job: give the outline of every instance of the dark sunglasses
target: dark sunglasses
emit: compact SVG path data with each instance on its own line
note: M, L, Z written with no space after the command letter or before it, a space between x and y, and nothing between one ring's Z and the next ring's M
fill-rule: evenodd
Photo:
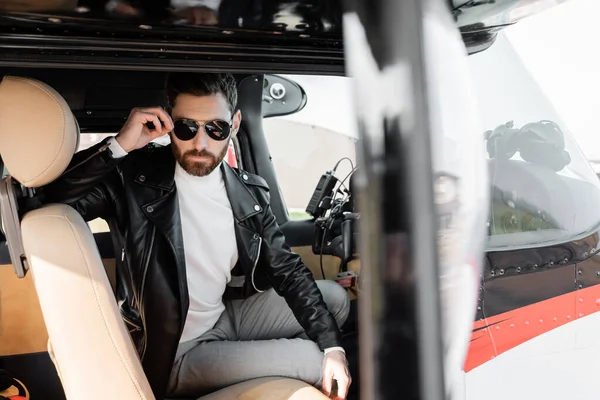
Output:
M197 134L201 126L203 126L206 133L209 137L217 141L222 141L227 139L231 132L231 123L220 119L204 122L206 123L201 124L194 120L188 119L179 119L174 122L174 128L173 132L179 140L186 141L193 139Z

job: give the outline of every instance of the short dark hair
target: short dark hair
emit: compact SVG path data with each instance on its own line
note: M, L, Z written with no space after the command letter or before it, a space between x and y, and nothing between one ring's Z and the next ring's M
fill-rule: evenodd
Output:
M170 108L174 107L177 96L181 94L186 94L200 96L214 95L219 93L223 94L229 105L231 113L234 113L237 107L238 96L237 91L237 87L235 79L231 74L225 73L181 73L171 73L167 76L165 90L168 104Z

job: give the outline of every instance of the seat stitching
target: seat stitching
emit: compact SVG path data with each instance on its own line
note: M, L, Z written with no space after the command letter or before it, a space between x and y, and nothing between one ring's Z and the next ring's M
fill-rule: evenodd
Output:
M141 388L137 382L135 374L132 370L133 366L128 362L127 357L126 358L118 345L117 346L116 340L111 330L111 326L106 317L106 312L99 301L101 297L98 292L98 287L94 280L91 277L89 265L83 251L81 251L81 255L83 256L85 265L88 272L88 276L92 283L94 290L94 294L96 298L98 307L100 310L105 323L105 326L110 336L112 344L117 351L121 359L129 374L130 378L140 397L143 397ZM63 217L68 224L79 246L80 250L83 248L82 244L78 235L75 234L74 224L68 219L66 215L68 208L65 207Z
M132 366L116 344L116 341L109 327L111 326L106 317L106 314L99 300L102 297L98 295L97 286L91 276L89 265L83 251L82 252L83 246L79 239L78 235L75 234L74 223L73 225L66 215L69 206L65 206L62 216L58 215L51 215L35 216L30 220L38 219L42 219L50 217L55 218L61 218L67 222L80 250L79 255L82 257L91 282L96 300L96 304L100 310L102 318L104 321L104 325L108 332L113 346L127 371L134 386L140 397L143 397L141 388L135 378L137 378L135 374L132 370Z

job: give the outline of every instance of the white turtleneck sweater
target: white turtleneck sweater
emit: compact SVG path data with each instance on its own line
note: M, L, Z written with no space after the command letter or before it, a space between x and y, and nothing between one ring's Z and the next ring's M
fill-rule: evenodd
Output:
M183 342L194 339L213 328L225 308L222 299L227 283L231 280L231 272L238 259L238 254L234 226L234 218L223 180L221 168L217 168L207 176L200 177L189 175L177 162L175 173L175 183L177 188L182 226L189 300L189 308L186 321L180 341Z

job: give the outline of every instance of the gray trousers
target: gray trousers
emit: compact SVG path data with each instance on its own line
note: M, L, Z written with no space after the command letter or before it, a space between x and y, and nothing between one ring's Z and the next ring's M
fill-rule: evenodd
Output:
M214 328L196 339L180 344L177 353L169 384L169 397L191 397L195 398L240 382L261 377L280 376L298 379L314 385L320 384L323 354L315 343L309 340L285 300L272 289L244 299L225 302L226 308ZM333 281L318 280L317 284L330 311L340 327L348 317L350 304L347 291Z

